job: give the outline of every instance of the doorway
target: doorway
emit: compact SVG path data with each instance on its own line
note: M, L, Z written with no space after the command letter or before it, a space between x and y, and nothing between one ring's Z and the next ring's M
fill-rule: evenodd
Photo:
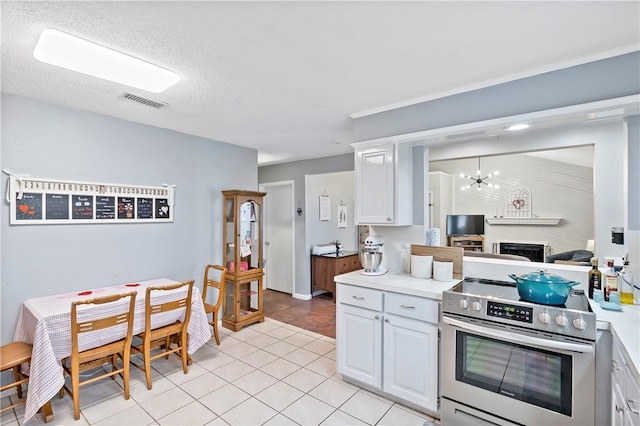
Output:
M264 288L279 291L285 293L292 294L295 274L294 243L295 230L294 203L294 180L259 184L260 191L267 193L264 203L264 254L265 258L264 265Z

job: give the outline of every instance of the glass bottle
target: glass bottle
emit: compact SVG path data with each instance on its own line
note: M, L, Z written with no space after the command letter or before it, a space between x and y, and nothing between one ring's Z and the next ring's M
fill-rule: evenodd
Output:
M620 302L624 304L634 304L632 277L629 267L628 254L624 261L623 267L619 274L619 280Z
M611 292L618 292L618 275L614 268L614 259L607 259L607 265L609 269L605 272L604 283L605 286L604 291L604 300L609 302Z
M594 290L602 290L602 274L598 268L598 257L592 257L591 260L592 269L589 272L589 286L588 290L590 299L593 299Z

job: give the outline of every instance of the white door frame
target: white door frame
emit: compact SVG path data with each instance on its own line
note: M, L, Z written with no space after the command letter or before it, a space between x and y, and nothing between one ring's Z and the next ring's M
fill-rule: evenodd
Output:
M288 180L286 181L282 181L263 183L259 184L259 192L268 192L268 188L278 186L290 186L291 194L291 211L294 212L295 208L295 180ZM292 291L292 295L295 294L295 251L295 214L292 214L291 225L291 234L292 256L291 263ZM263 284L263 289L267 289L267 276L266 271L269 267L269 262L267 261L265 265L265 277ZM266 240L263 236L263 253L267 253L267 247L265 246ZM266 219L267 209L264 209L265 218L263 221L266 231Z

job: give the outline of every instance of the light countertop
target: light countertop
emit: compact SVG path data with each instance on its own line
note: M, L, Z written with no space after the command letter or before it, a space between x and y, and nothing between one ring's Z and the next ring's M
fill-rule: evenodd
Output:
M362 275L359 270L334 277L335 282L339 283L371 288L380 290L400 293L424 297L438 300L442 300L442 292L452 287L462 280L456 279L445 282L436 281L432 279L415 278L407 273L390 271L382 275L378 276Z
M591 307L596 314L597 321L609 323L611 332L615 341L627 351L622 351L626 362L630 367L636 378L640 383L640 305L621 305L623 311L613 311L602 309L599 304L590 300ZM599 328L607 328L601 327L598 323Z

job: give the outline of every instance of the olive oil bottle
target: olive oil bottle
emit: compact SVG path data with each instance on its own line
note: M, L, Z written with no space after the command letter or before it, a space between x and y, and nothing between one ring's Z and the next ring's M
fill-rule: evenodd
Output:
M619 280L620 302L624 304L634 304L634 300L632 279L632 275L629 268L628 253L624 260L624 265L622 269L619 273Z
M588 291L589 295L588 295L590 299L593 299L594 290L602 290L602 274L598 268L598 257L592 257L591 260L592 269L589 272L589 284Z

